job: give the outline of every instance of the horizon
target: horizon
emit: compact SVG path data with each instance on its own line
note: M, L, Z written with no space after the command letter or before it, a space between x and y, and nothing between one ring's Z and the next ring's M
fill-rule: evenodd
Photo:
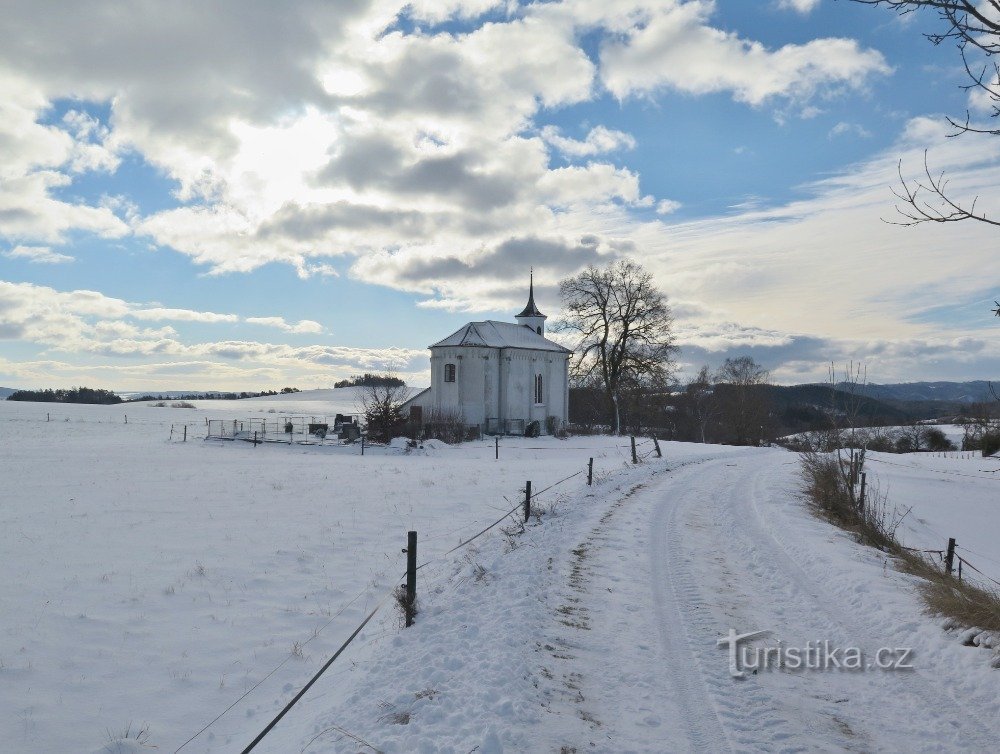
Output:
M140 396L147 394L154 396L158 394L176 393L193 395L207 394L259 393L270 390L274 395L252 397L273 397L283 395L298 395L304 393L344 389L355 389L360 386L344 386L340 387L324 386L309 388L299 388L293 385L278 387L262 387L232 390L207 388L203 389L170 388L150 389L120 389L99 385L84 385L64 385L52 388L0 385L0 390L29 391L37 391L80 388L105 389L117 395ZM975 380L917 380L905 382L864 382L863 387L902 387L906 386L943 384L948 385L964 385L983 382L989 385L1000 382L1000 380L979 379ZM778 387L792 387L815 386L830 387L830 381L815 381L792 383L780 383L772 381L766 384ZM427 384L405 382L405 387L415 390L426 389L429 385L429 380ZM690 383L683 380L676 380L673 386L683 386ZM282 387L293 387L292 393L282 393ZM846 384L846 380L839 380L834 387Z
M0 187L0 383L37 389L90 385L122 392L257 391L275 385L314 389L362 372L392 369L411 385L430 384L427 347L474 319L510 321L526 301L531 267L538 307L554 321L560 316L558 282L587 266L632 257L651 272L673 308L680 380L734 356L751 355L782 385L823 383L830 364L865 363L874 384L986 380L1000 373L999 320L990 311L999 292L983 273L995 264L995 231L981 223L893 226L897 163L908 179L921 174L924 154L963 197L982 196L993 214L1000 177L1000 140L970 134L947 140L945 115L986 118L989 104L962 89L967 74L953 48L931 45L922 35L938 26L933 12L907 14L830 0L773 0L763 3L628 0L527 3L480 0L351 3L336 11L295 3L238 14L224 4L130 8L98 0L97 7L62 7L60 24L35 3L12 2L0 22L1 141L6 151Z

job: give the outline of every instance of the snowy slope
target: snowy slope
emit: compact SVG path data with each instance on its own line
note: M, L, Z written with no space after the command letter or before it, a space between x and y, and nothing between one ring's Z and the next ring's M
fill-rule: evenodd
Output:
M896 573L876 554L807 512L797 494L797 458L786 451L664 443L664 459L650 455L636 468L618 438L503 440L498 462L491 442L417 450L335 447L207 443L194 438L207 417L221 416L216 401L207 409L0 403L0 458L5 486L0 533L0 725L13 752L107 751L108 736L146 725L156 750L182 752L240 751L400 580L406 529L420 532L419 614L416 626L403 631L391 601L256 751L274 752L451 752L791 750L991 751L1000 736L1000 708L988 649L966 648L923 612L909 578ZM999 562L992 485L991 461L894 455L870 460L872 479L914 507L912 516L952 537ZM913 672L765 672L734 681L717 640L729 631L772 630L768 643L827 639L841 646L914 648ZM515 506L526 478L539 490L574 475L534 501L543 514L520 532L498 528L456 553L446 552ZM192 441L168 443L169 427L187 422ZM593 455L597 482L589 489L580 473Z
M184 751L229 751L253 737L263 718L329 654L402 570L406 531L412 527L428 535L420 550L427 556L439 554L496 517L529 477L539 486L583 469L592 455L599 474L623 465L620 440L504 441L499 463L491 442L406 454L369 447L362 459L358 448L206 443L196 437L217 410L114 406L81 406L4 402L0 404L0 463L4 486L0 533L0 616L0 729L10 732L4 748L20 752L91 751L100 749L112 733L149 723L150 742L169 752L260 681L261 685ZM351 654L354 661L395 634L392 622L366 633ZM190 424L189 443L168 442L170 425Z
M431 752L642 751L993 751L1000 734L995 674L986 650L966 648L924 614L908 577L892 572L877 554L808 514L796 496L796 457L779 451L667 445L667 460L622 473L563 501L555 514L529 526L515 550L496 540L440 569L424 590L424 611L415 627L401 632L370 661L320 680L307 700L280 723L261 746L266 752ZM841 647L860 647L869 659L881 648L912 648L914 670L763 672L738 680L730 677L726 652L716 642L730 631L771 630L764 643L798 646L825 639Z
M887 495L889 505L905 515L898 534L902 543L913 548L944 549L950 536L957 540L959 553L991 578L1000 582L1000 458L982 458L978 453L953 452L938 454L918 453L898 455L870 453L866 463L869 480ZM974 572L969 577L980 578Z

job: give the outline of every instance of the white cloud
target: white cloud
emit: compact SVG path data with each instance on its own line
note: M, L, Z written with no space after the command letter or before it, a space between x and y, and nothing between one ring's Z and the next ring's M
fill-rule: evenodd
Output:
M316 386L328 386L335 380L360 371L381 369L387 364L398 366L401 373L415 380L425 380L427 354L424 349L362 348L316 344L299 346L250 340L184 342L172 327L146 328L130 323L129 319L216 323L228 323L240 320L237 316L157 307L144 307L92 291L81 290L62 292L44 286L0 281L0 340L17 340L42 347L61 359L14 364L0 359L0 373L17 376L38 385L78 379L81 374L103 375L107 384L120 389L141 389L153 384L173 385L188 365L194 365L190 373L198 380L184 385L205 388L244 387L256 375L270 383L279 381ZM247 323L274 327L286 332L313 334L322 332L321 324L307 319L292 324L280 317L247 317ZM95 356L115 359L115 365L88 366Z
M129 316L139 319L159 321L166 320L208 323L239 322L239 317L234 314L222 314L210 312L203 312L185 309L157 307L134 309L129 312Z
M10 259L21 259L32 263L55 264L65 263L74 261L73 257L65 254L54 252L50 247L42 246L26 246L20 245L3 254Z
M245 320L247 323L274 327L289 333L323 333L323 328L320 323L310 320L301 320L297 323L290 323L281 317L249 317Z
M581 157L607 153L615 151L633 149L636 145L635 139L629 134L621 131L599 126L592 128L583 140L577 140L563 136L559 128L552 126L545 126L540 133L543 139L564 154L571 157Z
M770 99L783 97L802 102L807 101L819 91L838 86L860 89L872 75L887 74L891 70L879 52L861 49L854 40L835 38L814 39L804 44L789 44L771 51L762 44L710 26L708 22L715 6L711 3L695 0L686 3L666 2L661 10L650 15L648 22L603 45L601 49L601 77L608 89L619 98L652 92L663 87L694 95L728 91L739 101L758 106Z
M828 137L831 138L851 134L861 138L870 138L873 134L859 124L841 121L829 130Z
M656 206L656 210L657 214L664 215L670 214L678 210L682 205L679 201L665 199L658 202Z
M778 0L778 7L784 9L791 10L804 15L809 13L819 5L820 0Z

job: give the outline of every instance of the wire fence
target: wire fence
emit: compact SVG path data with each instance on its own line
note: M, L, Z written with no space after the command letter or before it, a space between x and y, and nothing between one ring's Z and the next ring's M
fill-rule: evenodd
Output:
M588 484L592 484L593 457L587 467L562 478L535 492L531 491L530 484L519 492L525 495L525 499L512 506L498 518L446 551L417 565L414 571L422 571L435 564L443 562L451 556L485 535L522 510L530 511L530 504L540 496L584 474L588 474ZM392 598L398 587L395 583L390 589L384 591L375 606L330 657L241 753L247 754L254 749L346 650L386 603ZM290 654L175 750L174 754L182 750L204 733L272 676L292 658ZM335 619L370 590L366 588L346 604L322 626L315 630L312 637L301 646L315 638L333 623ZM623 448L637 448L653 442L654 448L640 458L636 456L638 462L654 454L662 455L656 440L651 438L637 443L614 447ZM425 539L425 541L452 535L476 524L472 523L463 527ZM247 431L246 423L243 428L235 431ZM585 450L595 450L592 448L581 448Z

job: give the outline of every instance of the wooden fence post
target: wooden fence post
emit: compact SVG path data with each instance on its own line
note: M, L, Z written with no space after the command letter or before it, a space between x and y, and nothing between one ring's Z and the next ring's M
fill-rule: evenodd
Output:
M661 449L659 445L658 439L657 439L654 434L653 439L656 453L658 458L662 458L662 454Z
M404 551L407 555L406 582L405 626L410 627L413 622L416 593L417 547L417 531L409 531L407 537L407 546Z
M363 434L362 434L360 438L361 442L361 456L364 456L365 446L365 438Z
M47 422L51 421L50 420L50 415L51 414L47 413Z
M953 567L955 554L956 541L955 538L949 538L945 559L945 567L947 575L951 575L953 571Z
M186 442L187 431L187 427L186 422L183 427L183 442Z
M527 481L526 483L524 505L524 518L526 523L530 517L530 509L531 491L532 485L531 481Z
M632 459L633 464L638 464L638 459L636 451L636 441L634 436L630 436L631 443L631 447Z
M499 458L499 436L495 437L495 459L498 460Z
M858 503L859 512L863 512L865 504L866 488L866 482L867 472L861 472L861 482Z
M959 559L958 572L958 579L961 584L962 581L962 569L963 561L960 557Z
M593 480L593 458L591 457L588 463L588 473L587 482L588 486L592 486Z

